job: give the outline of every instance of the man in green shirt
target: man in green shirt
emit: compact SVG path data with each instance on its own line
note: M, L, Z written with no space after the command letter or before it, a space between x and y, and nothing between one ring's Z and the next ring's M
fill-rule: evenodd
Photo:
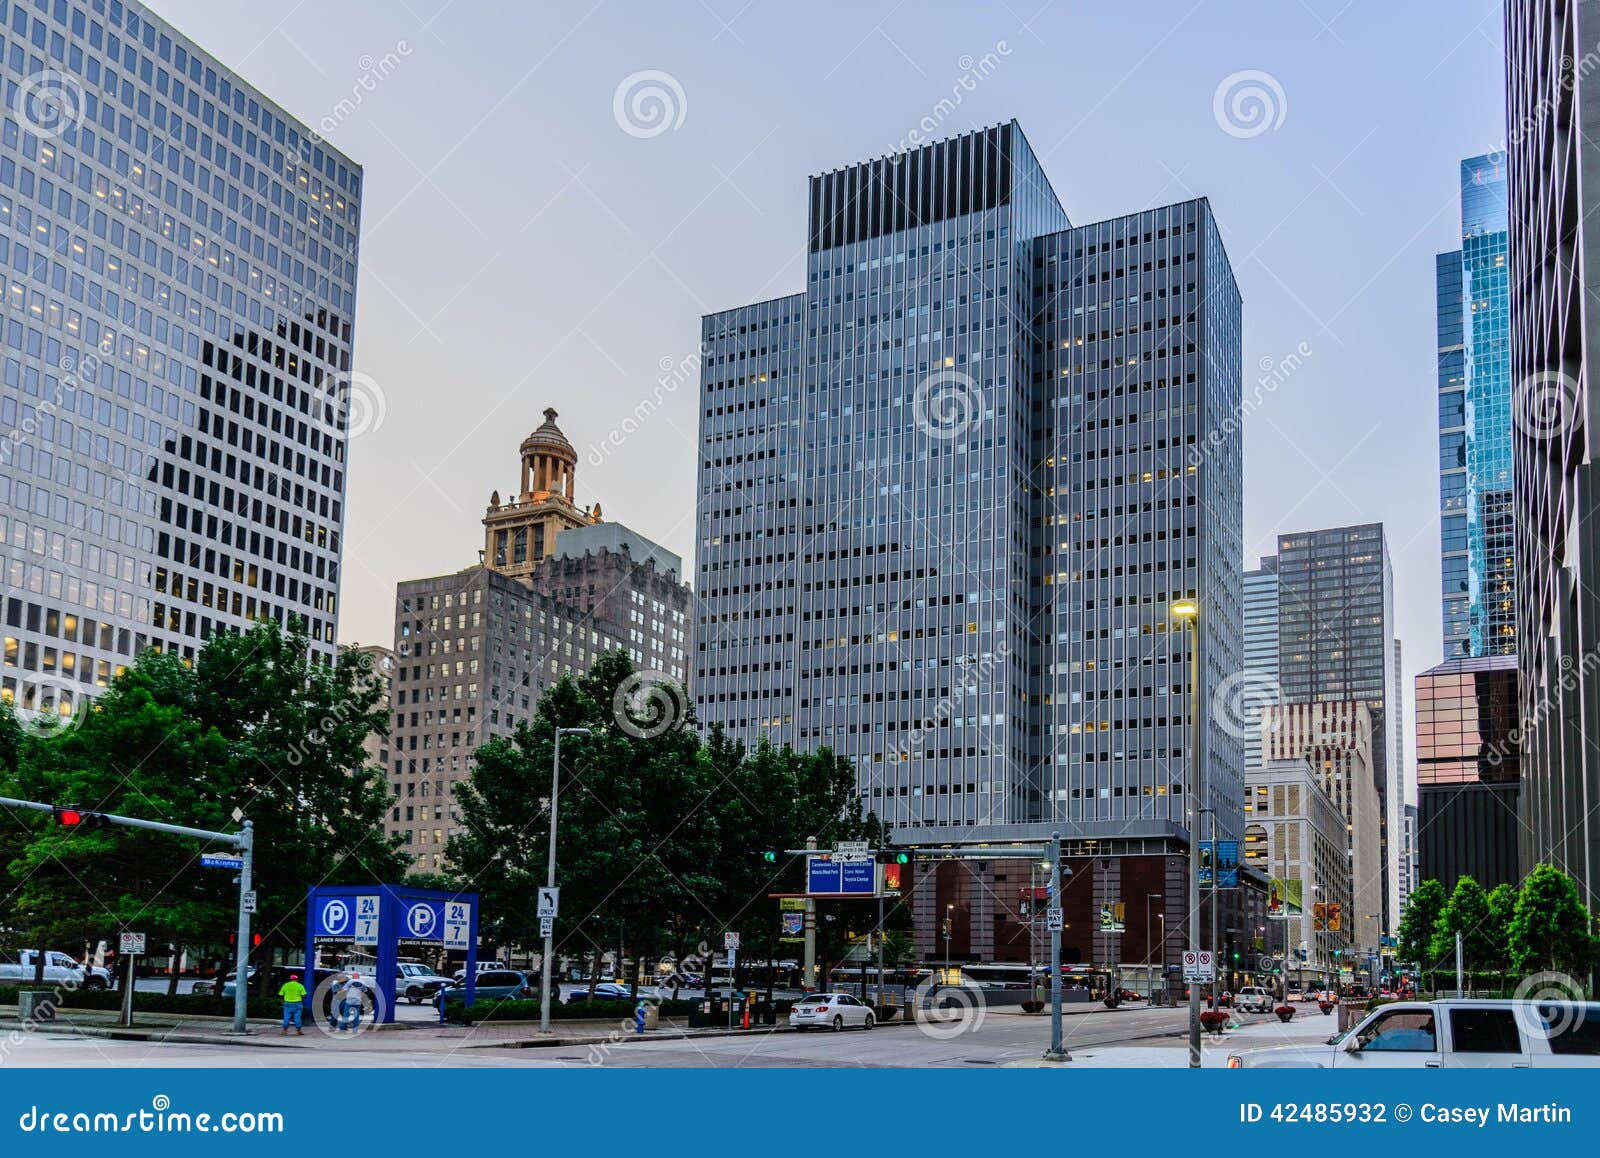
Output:
M298 1036L303 1034L302 1023L303 1005L307 992L305 986L300 982L298 974L291 973L288 981L279 989L279 995L283 1003L283 1015L281 1035L286 1035L292 1022Z

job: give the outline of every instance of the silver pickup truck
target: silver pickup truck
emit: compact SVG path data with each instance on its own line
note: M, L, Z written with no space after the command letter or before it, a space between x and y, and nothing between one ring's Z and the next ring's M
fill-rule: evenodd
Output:
M1473 999L1446 999L1431 1001L1405 1001L1383 1004L1346 1032L1320 1043L1246 1050L1228 1056L1228 1068L1332 1068L1358 1070L1377 1068L1600 1068L1600 1002Z
M44 982L52 984L69 984L86 989L105 989L113 983L109 972L102 968L82 965L69 955L58 951L46 951L44 974ZM0 956L0 984L27 984L35 982L37 950L27 949L17 953Z

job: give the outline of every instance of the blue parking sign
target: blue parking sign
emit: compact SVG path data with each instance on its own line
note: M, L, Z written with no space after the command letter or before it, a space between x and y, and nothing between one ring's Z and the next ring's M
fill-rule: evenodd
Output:
M441 941L444 936L443 906L441 902L430 900L407 900L402 909L402 918L398 936L402 939L426 941Z

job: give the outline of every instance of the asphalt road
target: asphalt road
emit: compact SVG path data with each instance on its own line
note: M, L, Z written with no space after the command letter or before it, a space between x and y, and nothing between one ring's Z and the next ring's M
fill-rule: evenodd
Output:
M389 1068L583 1068L598 1067L657 1068L1009 1066L1035 1063L1048 1043L1050 1018L993 1012L950 1036L935 1036L922 1028L892 1024L869 1031L778 1033L749 1036L628 1041L612 1045L526 1048L461 1048L457 1043L440 1043L433 1048L408 1048L404 1035L396 1035L394 1049L349 1048L334 1038L308 1049L255 1045L124 1042L39 1032L0 1046L0 1063L49 1067L223 1067L264 1068L342 1066ZM1075 1056L1091 1062L1095 1048L1133 1043L1171 1047L1187 1027L1185 1009L1127 1009L1072 1015L1064 1020L1065 1043Z

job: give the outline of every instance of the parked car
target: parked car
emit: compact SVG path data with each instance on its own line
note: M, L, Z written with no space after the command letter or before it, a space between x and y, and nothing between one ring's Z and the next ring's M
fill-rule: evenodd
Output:
M401 963L396 966L395 996L397 1001L402 997L415 1005L431 998L440 990L451 985L452 981L424 965L415 963ZM481 970L478 977L483 975Z
M43 981L54 984L68 984L86 989L104 989L113 984L108 970L81 964L64 952L46 950ZM26 949L16 954L0 958L0 984L25 984L34 982L38 950Z
M601 982L586 990L574 990L567 998L567 1002L579 1002L592 1000L603 1001L621 1000L626 1001L631 999L629 986L613 982ZM645 995L642 988L641 995Z
M514 970L493 969L479 971L475 977L474 1000L532 999L539 996L537 977ZM465 980L451 984L445 991L446 1000L465 1000Z
M1145 996L1136 990L1126 987L1122 987L1116 990L1117 1001L1143 1001Z
M1272 993L1263 986L1243 986L1234 1000L1239 1011L1265 1013L1271 1012L1275 1004Z
M797 1031L813 1027L828 1027L837 1031L849 1026L859 1026L866 1030L875 1026L875 1017L871 1008L850 994L840 993L809 994L796 1002L790 1011L789 1026Z
M1354 1070L1376 1068L1600 1068L1600 1002L1447 999L1428 1002L1396 1002L1379 1007L1351 1029L1322 1044L1268 1048L1229 1055L1228 1068L1337 1068Z

